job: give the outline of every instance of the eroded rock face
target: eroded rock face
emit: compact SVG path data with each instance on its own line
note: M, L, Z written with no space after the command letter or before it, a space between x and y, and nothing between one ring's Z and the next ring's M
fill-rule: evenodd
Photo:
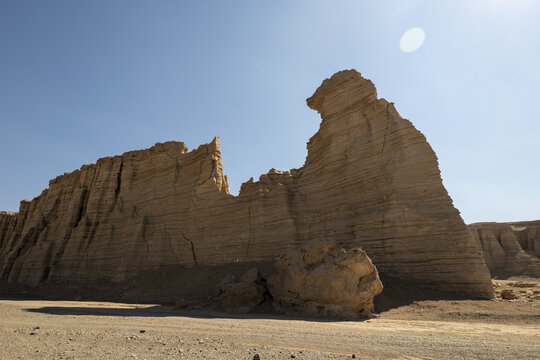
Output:
M475 223L468 226L478 249L482 252L488 266L493 275L526 275L540 277L540 221L530 221L528 222L502 223Z
M383 287L378 275L377 270L365 252L359 247L348 250L337 248L334 240L314 240L296 249L291 249L278 259L275 266L277 272L268 279L268 288L276 304L286 308L292 308L312 315L341 316L349 318L361 316L366 317L370 315L374 308L373 301L374 297L382 292Z
M19 217L17 213L11 212L7 212L1 211L0 214L0 249L2 248L3 244L14 231L17 224L17 221Z
M156 145L150 149L128 152L122 155L100 159L96 164L83 166L80 170L60 176L50 182L49 188L30 202L22 202L16 225L3 240L0 252L0 278L6 278L10 281L32 285L50 281L81 282L104 279L115 281L122 281L131 276L160 267L181 264L189 267L197 263L196 250L200 245L191 241L188 229L193 229L197 218L206 218L210 221L211 214L203 215L205 207L202 203L211 198L218 199L228 198L228 185L222 171L218 139L189 153L184 143L170 142Z
M251 180L243 184L237 197L230 195L222 167L218 139L189 152L183 143L170 142L104 159L51 181L49 188L30 202L22 202L18 215L0 215L0 279L32 285L54 282L82 283L93 280L124 281L163 267L190 267L198 265L217 265L250 261L273 261L286 249L301 246L313 239L335 239L339 246L350 248L362 245L381 273L437 288L482 297L493 297L489 273L465 225L442 184L436 156L423 135L407 120L401 118L391 103L378 98L374 85L354 70L340 71L325 81L308 101L308 105L319 112L322 118L320 129L309 141L307 158L304 167L287 171L272 170L255 181Z

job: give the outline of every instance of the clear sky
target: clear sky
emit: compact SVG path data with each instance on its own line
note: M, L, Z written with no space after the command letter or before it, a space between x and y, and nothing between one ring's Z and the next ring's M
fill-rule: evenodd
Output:
M304 104L324 78L339 70L354 68L376 84L380 96L395 103L400 114L421 130L437 153L445 185L466 222L540 219L540 0L504 0L284 1L144 1L2 0L0 10L0 210L17 210L20 199L37 197L52 178L103 157L152 146L156 142L172 140L184 141L191 150L220 136L224 168L228 176L232 193L237 193L241 183L275 168L285 170L302 166L306 155L306 142L319 128L319 115ZM400 39L407 30L417 27L424 30L425 40L417 51L405 52L400 49Z

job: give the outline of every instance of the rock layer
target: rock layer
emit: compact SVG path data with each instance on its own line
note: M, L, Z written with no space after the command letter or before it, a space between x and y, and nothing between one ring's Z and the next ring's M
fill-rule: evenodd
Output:
M291 249L277 260L275 265L276 271L268 280L268 286L275 303L281 307L296 309L311 315L336 316L343 316L349 318L370 316L374 308L373 298L384 290L377 271L365 252L360 247L347 250L337 247L334 240L314 240L296 249Z
M82 282L94 280L124 281L143 273L169 266L185 267L274 260L286 249L298 247L314 239L335 239L338 245L349 248L362 246L382 274L445 290L481 297L491 297L493 293L488 270L459 214L442 184L436 156L423 135L407 120L400 117L392 103L377 98L375 86L353 69L336 73L324 81L307 103L321 114L322 120L319 131L308 142L308 155L303 168L286 171L271 170L256 181L251 180L243 184L237 197L229 194L227 180L223 173L218 139L189 153L184 143L168 142L148 149L102 159L94 165L84 165L81 169L52 180L48 189L30 202L22 202L18 215L1 215L0 279L32 285L54 282Z
M10 235L13 234L19 218L18 214L13 212L8 212L0 211L0 249L3 247L3 243L7 240Z
M483 254L489 269L493 275L526 275L540 277L540 221L536 221L505 223L476 223L468 225L469 229L478 248Z

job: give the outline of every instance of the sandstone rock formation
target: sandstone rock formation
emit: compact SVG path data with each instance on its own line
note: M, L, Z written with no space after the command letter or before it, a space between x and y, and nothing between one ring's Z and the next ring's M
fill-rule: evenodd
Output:
M373 298L384 290L377 271L365 252L360 247L348 250L336 247L335 240L314 240L296 249L291 249L276 261L276 272L268 280L268 286L275 303L287 308L294 308L313 315L356 317L368 317L374 309Z
M2 248L3 242L7 240L10 234L12 234L17 224L17 221L19 217L17 213L11 212L0 211L0 249Z
M540 221L529 221L527 222L501 223L476 223L468 225L469 229L478 248L482 252L488 266L493 276L504 275L526 275L540 277Z
M238 196L229 195L227 179L223 172L218 139L189 152L184 144L175 142L159 143L149 149L128 152L120 156L108 157L52 180L48 189L30 202L22 202L19 214L1 214L0 280L31 285L63 282L82 284L91 281L108 281L121 282L164 267L180 269L199 265L212 266L250 261L273 261L287 248L295 248L314 239L336 239L338 245L349 248L362 246L382 274L429 286L479 297L492 297L493 291L488 270L468 231L441 182L436 156L423 135L397 113L392 103L377 98L375 86L354 70L345 70L326 79L307 103L323 117L320 129L308 142L308 155L303 167L286 171L271 170L256 181L251 180L243 184Z

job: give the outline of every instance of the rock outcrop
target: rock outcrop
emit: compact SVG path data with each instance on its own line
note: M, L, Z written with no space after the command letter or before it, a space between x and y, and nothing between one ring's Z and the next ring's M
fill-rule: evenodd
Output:
M374 309L373 298L384 290L377 270L365 252L360 247L347 250L337 247L334 240L314 240L296 249L291 249L278 259L275 266L277 272L268 279L268 288L276 304L281 307L295 309L313 315L354 317L369 317Z
M507 275L526 275L540 277L540 221L536 221L505 223L476 223L468 225L470 231L478 249L482 252L489 269L494 276Z
M397 113L392 103L377 98L375 86L354 70L340 71L327 79L307 101L309 106L320 113L322 120L319 131L308 142L308 155L303 167L286 171L271 170L256 181L251 180L243 184L238 196L229 195L227 180L223 173L218 138L190 152L183 143L174 142L160 143L149 149L101 159L94 164L52 180L48 189L30 202L22 202L18 215L1 215L0 279L32 285L56 282L84 283L104 280L122 282L164 267L186 268L201 265L210 266L255 261L273 261L286 249L301 246L313 239L335 239L338 245L347 248L362 246L382 274L405 279L424 285L479 297L492 297L493 291L488 270L457 210L442 184L436 156L423 135Z

